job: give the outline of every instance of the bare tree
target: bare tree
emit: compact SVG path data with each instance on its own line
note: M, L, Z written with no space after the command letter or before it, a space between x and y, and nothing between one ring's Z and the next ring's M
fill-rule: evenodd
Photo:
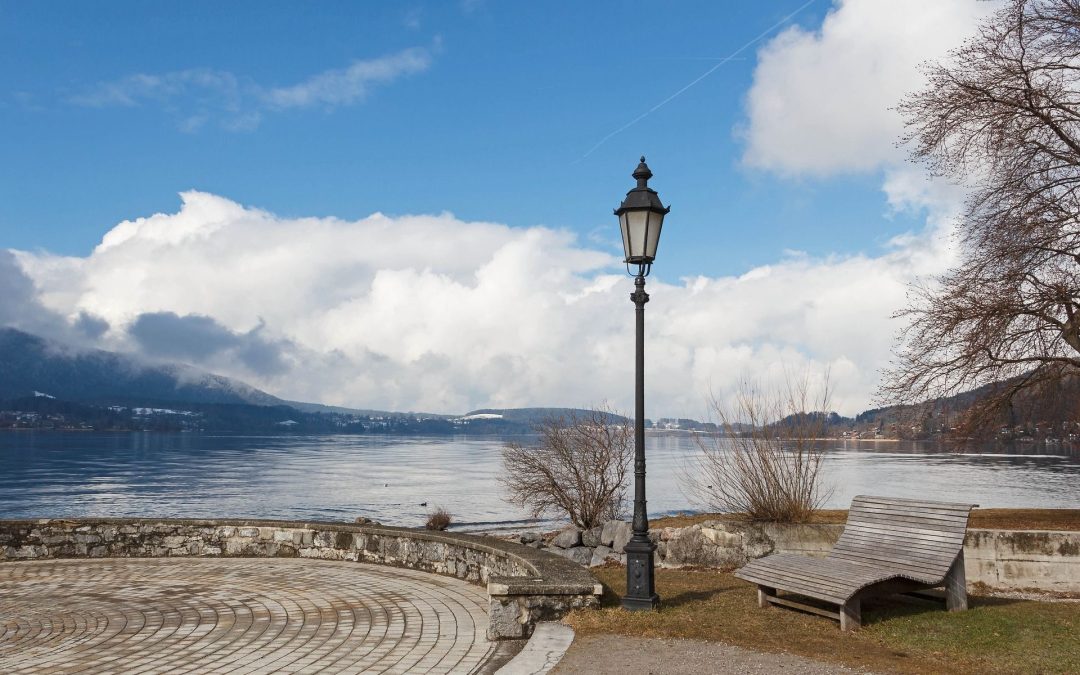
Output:
M808 377L794 378L789 375L782 387L768 395L745 383L737 393L733 411L714 398L711 405L722 423L720 432L699 441L700 454L683 469L683 487L691 500L712 511L743 514L751 521L804 522L828 499L829 491L822 486L821 466L823 459L821 441L827 433L830 393L827 376L819 395L812 395Z
M1003 412L1018 392L1051 392L1063 379L1080 371L1080 137L1080 4L1074 0L1012 0L982 25L976 35L942 62L928 66L928 88L907 97L899 107L908 127L904 141L913 149L913 159L924 163L935 173L967 184L972 191L958 227L961 263L941 277L914 287L908 308L899 315L909 320L879 394L885 402L914 403L1000 381L972 412L967 429Z
M624 503L628 465L633 454L633 435L631 426L604 409L595 409L585 413L549 418L537 425L538 441L533 444L508 444L502 451L503 473L500 479L513 503L527 509L536 517L546 514L564 515L578 528L587 529L619 516Z

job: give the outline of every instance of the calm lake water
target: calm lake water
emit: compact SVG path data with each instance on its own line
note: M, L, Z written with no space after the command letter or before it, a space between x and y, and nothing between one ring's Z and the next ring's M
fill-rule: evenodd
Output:
M447 507L464 529L486 530L544 525L505 502L497 480L500 448L505 439L486 437L318 436L225 436L204 434L0 432L0 518L82 516L233 517L340 520L366 516L390 525L421 526L430 507ZM1037 507L1080 508L1080 453L1070 447L1033 445L951 453L928 444L863 441L830 441L824 466L826 484L834 487L829 507L846 507L853 495L864 493L970 502L986 507ZM696 508L680 490L680 469L698 453L695 439L686 435L649 435L647 444L650 515L658 515Z

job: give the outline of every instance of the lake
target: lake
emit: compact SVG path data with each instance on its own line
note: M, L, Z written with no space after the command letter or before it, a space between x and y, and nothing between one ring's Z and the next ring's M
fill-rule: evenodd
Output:
M462 529L482 531L549 526L505 502L496 479L500 468L499 451L506 439L487 437L322 436L241 436L197 434L125 433L0 432L0 519L71 516L224 517L343 520L364 516L392 525L421 526L429 510L438 505L450 510ZM834 490L827 506L846 507L854 495L864 493L978 503L984 507L1080 508L1080 453L1071 447L1030 445L954 453L925 443L874 441L829 441L824 465L825 481ZM654 434L647 437L649 508L652 517L695 508L680 489L680 470L698 451L695 438L676 434Z

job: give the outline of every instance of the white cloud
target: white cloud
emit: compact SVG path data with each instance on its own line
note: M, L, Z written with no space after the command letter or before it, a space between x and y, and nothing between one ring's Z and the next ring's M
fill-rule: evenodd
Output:
M748 122L744 130L746 145L743 159L748 165L784 174L823 176L839 173L865 171L904 161L904 151L894 146L904 128L895 107L904 94L918 89L925 81L918 67L924 61L941 58L975 30L978 20L998 8L998 3L969 0L838 0L819 30L810 31L795 26L783 32L760 49L753 84L747 96Z
M150 103L158 106L175 119L178 129L194 133L211 121L217 121L221 128L231 131L249 131L259 126L264 112L278 110L314 107L333 108L355 104L362 101L375 85L388 84L401 77L422 72L430 67L432 56L430 49L411 48L393 54L366 60L356 60L345 68L323 71L291 86L270 87L247 81L228 71L208 69L189 69L159 74L140 73L96 85L67 99L69 103L89 107L135 107Z
M351 104L362 99L374 84L390 82L402 76L424 71L430 66L431 56L427 49L413 48L382 58L354 62L347 68L323 72L293 86L274 88L265 92L264 98L272 106L280 108L310 107L319 105L329 107Z
M286 219L206 193L187 192L179 212L126 221L115 226L92 253L83 259L17 251L18 263L39 290L39 301L73 323L81 316L101 317L109 327L101 346L172 354L199 353L201 366L246 380L283 397L365 407L458 412L481 406L587 405L607 400L627 410L632 400L632 286L612 252L585 248L567 231L461 221L448 214L390 218L378 213L354 222L328 218ZM650 278L647 315L649 414L703 416L710 390L722 391L749 374L771 380L787 368L821 371L831 365L838 409L850 414L864 409L887 357L895 327L888 317L901 303L912 275L940 268L943 247L928 244L930 234L901 241L883 256L815 259L795 254L739 277L693 278L674 283ZM186 331L165 345L151 342L170 325Z

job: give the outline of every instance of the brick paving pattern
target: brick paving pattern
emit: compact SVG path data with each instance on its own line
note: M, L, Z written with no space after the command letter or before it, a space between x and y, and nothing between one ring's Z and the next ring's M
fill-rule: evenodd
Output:
M181 559L175 558L7 562L0 564L0 673L311 673L406 672L465 673L479 669L491 655L495 644L486 641L487 597L484 589L452 578L408 570L357 563L293 559Z

